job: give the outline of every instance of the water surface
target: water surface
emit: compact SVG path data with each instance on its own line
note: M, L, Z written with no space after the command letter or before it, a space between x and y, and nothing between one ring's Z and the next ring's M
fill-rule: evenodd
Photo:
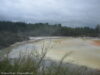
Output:
M93 42L94 40L100 40L100 39L97 38L71 38L71 37L59 37L58 39L56 36L55 38L52 37L51 39L49 36L48 38L44 37L41 38L41 37L38 37L38 39L35 39L36 37L34 38L33 39L31 38L30 42L24 44L22 44L16 47L11 49L11 51L9 55L10 58L17 58L19 56L20 53L24 54L24 55L27 55L27 53L30 54L35 51L35 50L39 52L41 52L44 49L44 50L47 50L46 58L52 59L52 60L59 61L62 59L62 57L64 57L64 55L68 54L68 56L64 59L64 62L71 62L71 63L78 64L78 65L84 65L90 67L90 68L97 68L100 69L100 46L98 45L93 44L94 42ZM40 40L40 41L35 42L33 40ZM42 39L41 41L40 39Z

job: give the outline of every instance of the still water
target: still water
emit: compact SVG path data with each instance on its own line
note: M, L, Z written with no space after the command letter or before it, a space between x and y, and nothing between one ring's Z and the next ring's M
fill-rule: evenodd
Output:
M24 55L25 56L30 54L35 51L39 52L40 54L43 51L47 51L46 55L46 59L51 59L55 61L60 61L64 56L65 55L69 55L62 61L64 62L68 62L73 63L79 65L84 65L91 68L95 68L100 69L100 42L98 44L98 46L95 41L99 41L100 41L100 40L99 38L80 38L64 37L51 37L53 38L49 37L36 37L34 38L30 38L32 39L28 41L22 44L22 43L20 44L19 42L19 45L14 44L12 48L10 48L11 50L9 54L9 58L18 58L20 53Z

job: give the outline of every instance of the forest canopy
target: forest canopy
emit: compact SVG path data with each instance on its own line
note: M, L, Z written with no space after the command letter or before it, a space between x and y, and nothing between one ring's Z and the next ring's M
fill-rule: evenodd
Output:
M79 27L73 28L65 26L60 25L62 24L57 24L51 25L47 23L37 23L33 24L29 23L17 22L10 22L0 21L0 48L3 48L9 46L9 45L14 43L18 41L27 40L29 36L65 36L80 37L100 37L100 25L98 24L95 28L85 27Z

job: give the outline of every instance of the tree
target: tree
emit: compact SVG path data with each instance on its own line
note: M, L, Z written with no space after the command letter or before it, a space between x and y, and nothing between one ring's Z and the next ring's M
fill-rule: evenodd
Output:
M100 24L98 24L95 29L98 36L100 37Z

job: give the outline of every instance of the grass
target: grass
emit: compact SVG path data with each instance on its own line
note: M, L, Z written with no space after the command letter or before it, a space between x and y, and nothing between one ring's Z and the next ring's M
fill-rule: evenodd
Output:
M45 56L47 52L47 51L44 50L44 48L43 46L41 54L37 52L30 52L32 53L26 56L24 56L21 54L20 53L19 58L14 59L10 59L9 56L9 54L8 54L3 58L4 59L0 61L0 75L100 75L100 71L98 70L91 69L83 66L78 66L73 64L63 63L63 60L71 53L64 55L64 56L61 60L60 62L56 62L51 60L45 60Z

